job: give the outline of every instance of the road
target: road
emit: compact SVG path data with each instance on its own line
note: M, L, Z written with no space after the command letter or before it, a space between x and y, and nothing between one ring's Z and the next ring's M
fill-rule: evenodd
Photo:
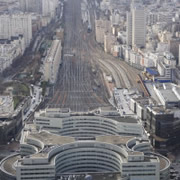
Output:
M23 124L27 122L31 122L32 118L33 120L34 113L41 103L42 101L42 88L39 87L34 85L33 86L31 85L30 91L31 101L30 106L25 114L24 113L22 118L23 120Z
M64 17L65 37L64 41L63 56L63 63L59 70L59 74L58 79L53 91L53 97L49 101L47 105L48 107L52 107L69 108L73 111L78 112L85 112L99 107L108 105L108 94L104 84L102 76L98 74L101 73L97 71L95 76L92 71L91 57L88 55L87 42L84 41L84 38L87 34L86 29L83 25L81 21L81 0L69 0L65 2L64 11L65 12ZM95 84L94 82L95 78L101 84L100 87L94 88Z

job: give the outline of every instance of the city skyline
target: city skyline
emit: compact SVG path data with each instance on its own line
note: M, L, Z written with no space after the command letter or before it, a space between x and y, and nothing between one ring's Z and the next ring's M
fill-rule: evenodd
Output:
M179 69L180 59L180 0L174 0L37 0L0 0L0 161L0 180L46 179L53 180L158 180L180 180L180 146L179 142L180 134L180 73Z

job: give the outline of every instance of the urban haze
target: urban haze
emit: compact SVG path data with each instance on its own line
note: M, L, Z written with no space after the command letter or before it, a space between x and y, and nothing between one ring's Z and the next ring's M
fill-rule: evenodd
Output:
M180 0L0 0L0 180L180 180Z

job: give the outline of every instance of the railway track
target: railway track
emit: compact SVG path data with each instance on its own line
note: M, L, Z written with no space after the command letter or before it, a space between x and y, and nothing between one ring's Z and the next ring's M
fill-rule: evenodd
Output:
M91 68L91 59L88 55L88 49L86 49L85 43L83 37L84 30L81 21L81 12L79 11L80 7L80 0L68 0L65 4L65 35L63 57L63 62L62 66L59 70L59 74L57 82L54 88L54 94L52 98L47 105L54 107L53 106L64 108L69 108L73 111L80 112L88 111L98 107L107 105L108 101L105 101L106 98L104 94L102 94L103 98L100 97L94 92L92 87L93 79L90 74Z

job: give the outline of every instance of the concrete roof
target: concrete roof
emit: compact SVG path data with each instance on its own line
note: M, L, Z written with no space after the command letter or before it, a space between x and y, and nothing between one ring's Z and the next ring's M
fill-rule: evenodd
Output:
M165 90L160 90L161 95L162 95L166 102L167 101L173 101L174 102L179 101L179 100L176 95L172 92L172 90L167 89Z
M123 144L121 145L126 145L126 143L131 139L135 137L131 136L118 136L112 135L110 136L98 136L96 137L96 141L105 142L105 143L109 143L117 145Z
M2 163L1 168L4 168L5 171L14 175L16 174L16 172L15 167L14 169L12 165L15 163L15 162L21 158L20 155L15 155L13 156L12 156L8 158Z
M138 120L134 118L129 116L128 118L128 116L124 117L118 116L109 116L106 118L110 118L117 121L121 123L130 123L137 124L138 122Z
M58 135L52 134L46 131L41 131L40 133L30 134L28 137L29 140L31 138L36 139L44 143L44 145L50 146L53 145L62 145L68 143L75 142L75 138L71 137L60 136Z

